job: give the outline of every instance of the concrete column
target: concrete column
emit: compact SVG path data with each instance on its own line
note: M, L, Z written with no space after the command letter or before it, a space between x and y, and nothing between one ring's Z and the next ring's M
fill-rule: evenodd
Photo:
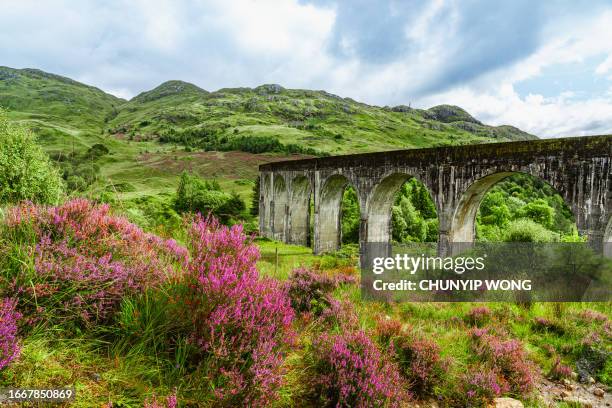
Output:
M288 208L287 231L288 242L294 244L307 246L310 227L310 197L311 189L309 179L304 176L300 176L290 181L289 196L290 196Z
M603 250L604 256L606 256L612 258L612 215L610 215L607 224L603 238Z
M271 231L271 206L272 198L271 193L272 189L271 184L271 173L262 173L260 180L259 203L259 227L260 235L267 238L272 238Z
M278 173L273 173L271 178L272 180L272 200L270 206L270 217L272 222L271 227L271 234L273 239L285 242L286 238L287 210L287 185L282 175Z
M338 250L341 244L341 204L343 192L348 180L342 175L337 174L328 177L324 180L317 181L315 187L319 194L315 194L315 219L314 223L315 233L315 238L314 253L316 254Z

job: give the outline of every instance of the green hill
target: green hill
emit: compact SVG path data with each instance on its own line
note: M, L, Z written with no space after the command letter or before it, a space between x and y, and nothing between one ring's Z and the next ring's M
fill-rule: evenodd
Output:
M0 105L8 111L11 119L24 122L35 131L42 143L49 148L61 148L65 142L66 135L74 138L77 145L87 146L91 145L89 137L100 134L106 120L116 112L117 107L126 101L108 94L97 88L83 84L68 78L34 69L14 69L6 67L0 67Z
M443 145L530 139L534 136L508 126L493 127L482 124L460 108L444 105L425 110L414 109L402 106L392 108L372 106L320 91L286 89L278 85L263 85L256 88L244 88L222 89L209 93L187 83L171 80L148 92L142 93L120 107L118 115L109 121L106 131L112 135L126 135L131 139L168 141L184 143L197 147L232 147L231 140L237 138L275 138L283 145L293 144L319 152L338 154Z
M0 67L0 105L9 111L9 119L22 122L34 130L43 146L62 166L66 180L70 179L82 189L112 189L127 197L173 190L181 171L188 170L218 179L224 188L234 189L247 196L259 164L294 157L390 150L447 145L531 139L536 137L510 126L486 126L459 107L443 105L424 110L407 106L381 107L369 105L321 91L288 89L272 84L251 88L226 88L210 92L183 81L168 81L127 101L71 79L37 70Z

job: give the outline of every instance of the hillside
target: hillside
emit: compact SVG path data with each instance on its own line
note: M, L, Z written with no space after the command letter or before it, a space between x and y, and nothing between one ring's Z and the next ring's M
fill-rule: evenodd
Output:
M415 109L406 106L388 107L371 106L321 91L286 89L278 85L263 85L256 88L243 88L223 89L209 93L193 85L178 81L169 81L150 91L140 94L120 107L117 115L107 123L107 134L124 135L137 140L154 140L184 142L196 147L206 147L212 139L230 141L234 138L264 137L278 139L282 145L293 144L319 152L338 154L443 145L529 139L535 137L510 126L495 127L484 125L459 107L444 105L425 110Z
M65 141L65 136L75 136L77 145L89 146L88 136L98 135L105 121L114 110L125 101L94 87L83 84L68 78L34 69L14 69L0 66L0 106L8 110L11 119L25 122L34 130L45 145L60 147Z
M123 185L118 192L125 197L175 190L180 171L189 170L220 181L223 187L238 191L247 198L259 164L287 158L327 154L341 154L446 145L530 139L536 137L509 126L488 127L457 106L443 105L424 110L406 106L386 107L372 106L322 91L286 89L278 85L264 85L254 88L226 88L210 92L183 81L168 81L127 101L71 79L37 70L0 67L0 105L8 110L9 118L24 123L35 131L41 144L62 166L66 180L71 176L82 177L76 184L89 190L115 190L117 185ZM86 151L98 143L110 150L93 162Z

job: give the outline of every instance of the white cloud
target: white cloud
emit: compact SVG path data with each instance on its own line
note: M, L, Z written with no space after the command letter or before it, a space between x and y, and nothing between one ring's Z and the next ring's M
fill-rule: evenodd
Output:
M596 67L595 73L601 75L605 75L611 72L612 70L612 52L605 60Z
M578 13L567 13L542 20L540 28L529 35L538 35L536 46L511 58L506 57L522 44L489 37L496 24L477 27L482 19L467 15L466 6L454 0L437 0L407 7L402 2L392 2L386 7L355 9L354 3L308 4L303 0L207 0L188 2L165 0L125 0L71 2L66 0L35 1L24 0L17 2L6 1L0 14L0 65L38 68L68 76L127 98L169 79L183 79L209 90L238 86L253 86L273 82L289 87L320 89L378 105L412 104L423 108L442 103L460 105L480 119L493 124L511 124L538 135L549 137L612 131L612 9L591 9ZM567 87L555 97L534 92L528 95L517 93L517 85L526 80L538 82L548 69L589 62L584 67L603 83L602 93L584 97L584 90ZM336 32L342 12L355 13L387 12L391 23L401 25L399 30L389 30L393 38L385 38L384 15L374 15L377 24L366 36L368 18L357 18L357 30ZM534 26L520 21L506 21L504 13L498 13L499 23L513 29L500 30L500 35L521 35L519 31ZM393 46L401 44L382 60L368 59L368 52L376 54L376 47ZM335 34L340 52L330 47ZM495 65L496 58L506 58L504 66ZM368 41L366 49L359 41ZM531 5L522 8L529 12Z
M561 67L565 64L576 63L583 63L590 58L608 54L607 59L596 67L593 72L602 75L612 70L612 44L609 40L612 36L612 10L596 16L583 17L579 20L573 20L573 24L565 24L555 25L556 31L549 27L545 30L550 37L545 40L540 48L530 56L510 66L483 75L472 82L437 94L427 96L419 100L419 105L428 106L444 103L459 105L481 120L495 125L510 124L542 137L556 137L595 134L612 133L612 91L602 96L579 99L575 98L576 92L581 89L567 89L552 98L535 93L521 97L515 90L515 85L523 80L541 78L546 67Z
M486 92L475 91L467 87L458 88L439 95L432 96L426 101L435 104L440 100L446 100L462 107L472 114L488 123L495 125L509 124L542 137L554 137L575 136L610 133L612 129L612 97L583 100L572 99L572 93L563 93L553 98L547 98L538 94L530 94L521 98L510 84L504 84L493 88Z

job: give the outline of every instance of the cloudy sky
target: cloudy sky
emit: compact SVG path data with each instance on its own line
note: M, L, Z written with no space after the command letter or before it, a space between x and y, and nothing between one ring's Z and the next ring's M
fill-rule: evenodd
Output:
M98 87L126 99L170 79L183 79L208 90L273 83L292 88L320 89L375 105L409 105L425 108L444 103L462 106L477 118L489 124L511 124L543 137L612 133L612 0L602 1L517 0L499 1L286 0L116 1L54 1L0 0L0 65L18 68L30 67L61 74Z

